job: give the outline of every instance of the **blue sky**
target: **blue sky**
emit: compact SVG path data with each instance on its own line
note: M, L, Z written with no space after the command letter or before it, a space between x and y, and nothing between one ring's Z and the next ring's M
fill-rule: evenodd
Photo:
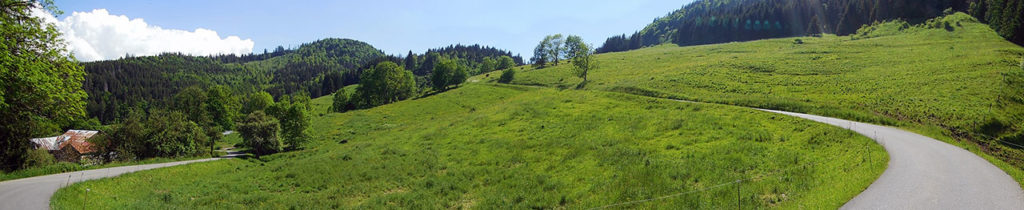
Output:
M281 45L286 47L330 37L349 38L367 42L389 54L404 54L410 50L420 53L427 49L456 44L482 44L510 50L527 58L532 56L532 49L544 35L557 33L581 35L588 43L599 45L609 36L634 32L657 18L677 9L691 1L649 0L617 1L597 0L546 1L542 0L514 1L464 0L442 1L397 1L393 0L327 1L194 0L174 1L126 0L57 0L56 5L66 13L57 19L63 19L75 12L89 12L95 9L105 9L112 15L123 15L131 19L140 18L151 26L189 31L201 28L216 31L220 37L237 36L243 39L251 39L254 44L252 51L259 52Z

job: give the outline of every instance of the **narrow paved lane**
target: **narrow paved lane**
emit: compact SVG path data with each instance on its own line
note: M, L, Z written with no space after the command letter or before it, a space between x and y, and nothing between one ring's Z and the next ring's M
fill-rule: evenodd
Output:
M849 129L874 139L886 149L890 157L889 166L879 178L863 192L843 206L842 209L1014 209L1019 210L1024 209L1024 193L1017 182L1002 170L977 155L958 147L924 136L896 128L805 114L760 109L766 111L799 117Z
M0 210L26 210L49 209L50 199L57 190L67 185L83 181L118 176L122 174L145 170L193 163L210 161L234 157L239 154L233 154L224 157L174 162L140 165L116 167L109 168L88 170L41 176L40 176L0 182Z

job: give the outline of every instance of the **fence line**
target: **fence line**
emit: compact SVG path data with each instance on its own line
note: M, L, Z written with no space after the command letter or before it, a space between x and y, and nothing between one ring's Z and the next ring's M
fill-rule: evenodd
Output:
M1000 140L1002 139L995 138L995 141L999 141L1000 142L1017 146L1017 149L1024 149L1024 145L1019 144L1005 140Z

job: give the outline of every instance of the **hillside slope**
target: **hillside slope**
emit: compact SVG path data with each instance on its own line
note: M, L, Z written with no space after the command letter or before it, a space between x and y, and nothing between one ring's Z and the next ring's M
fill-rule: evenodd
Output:
M325 39L305 44L294 50L286 50L258 55L250 55L239 58L232 55L228 56L205 57L176 54L165 54L157 56L131 57L114 60L83 63L87 76L82 88L90 95L86 111L92 116L107 124L126 115L129 107L146 108L150 106L158 106L180 91L190 86L200 86L223 85L238 93L247 93L265 90L277 96L303 91L315 97L330 93L344 85L338 84L328 87L323 84L330 72L358 80L358 68L373 59L383 56L383 52L364 42L346 39ZM323 94L325 88L329 92Z
M854 36L803 37L688 47L665 45L633 51L598 55L600 68L590 73L591 80L585 89L617 91L645 95L757 107L815 114L901 126L950 142L967 141L1019 167L1024 165L1024 154L1016 145L1024 145L1024 70L1021 66L1024 49L1004 40L987 26L964 14L960 13L913 26L900 21L866 27ZM581 79L572 76L567 65L536 70L528 68L517 74L514 83L575 88Z
M630 36L623 35L611 37L598 49L598 53L626 51L666 43L674 43L681 46L755 40L760 39L799 36L824 33L843 35L853 34L863 25L889 20L901 19L916 23L954 11L969 12L974 16L989 24L1003 37L1018 44L1024 44L1024 1L1020 0L697 0L656 20Z
M631 208L699 208L736 206L738 192L743 207L836 208L858 194L882 173L887 157L881 147L865 137L846 130L793 117L728 106L688 103L601 91L562 91L554 89L480 84L468 84L463 87L425 98L345 113L330 113L315 117L312 130L319 141L310 150L278 154L261 159L229 160L135 173L116 178L77 184L59 191L52 202L56 209L71 208L85 202L84 189L90 189L87 202L90 207L143 209L194 208L236 209L247 208L397 208L402 209L491 208L589 208L698 190L668 199L625 206ZM314 100L317 114L326 109L332 99L325 97Z
M405 58L385 54L368 43L349 39L330 38L303 44L295 49L279 48L272 52L244 55L194 56L168 53L156 56L130 57L114 60L83 63L87 76L82 88L89 94L87 109L89 116L97 118L104 123L114 123L126 116L130 107L145 110L152 107L161 107L175 94L191 86L207 87L221 85L228 87L236 97L259 91L265 91L276 97L300 93L304 93L314 98L329 94L347 85L358 84L361 72L383 61L390 61L404 65L418 75L418 84L421 88L430 87L427 77L439 59L459 59L459 64L469 66L471 74L494 69L483 70L485 60L496 61L503 56L508 56L521 66L522 58L504 50L480 45L455 45L429 50L424 54L414 54L410 52Z

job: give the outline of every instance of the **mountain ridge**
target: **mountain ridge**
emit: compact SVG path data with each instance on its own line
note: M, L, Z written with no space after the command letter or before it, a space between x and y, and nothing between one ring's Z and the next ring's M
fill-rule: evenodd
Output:
M1024 19L1024 1L1016 0L929 0L925 1L907 0L799 0L795 1L779 0L697 0L681 8L661 17L629 36L624 34L608 38L596 52L600 53L624 51L666 43L673 43L682 46L756 40L760 39L803 36L826 33L830 34L847 35L854 33L862 26L890 20L901 19L914 24L936 17L959 11L968 13L989 25L1005 38L1019 45L1024 44L1024 27L1020 27Z

